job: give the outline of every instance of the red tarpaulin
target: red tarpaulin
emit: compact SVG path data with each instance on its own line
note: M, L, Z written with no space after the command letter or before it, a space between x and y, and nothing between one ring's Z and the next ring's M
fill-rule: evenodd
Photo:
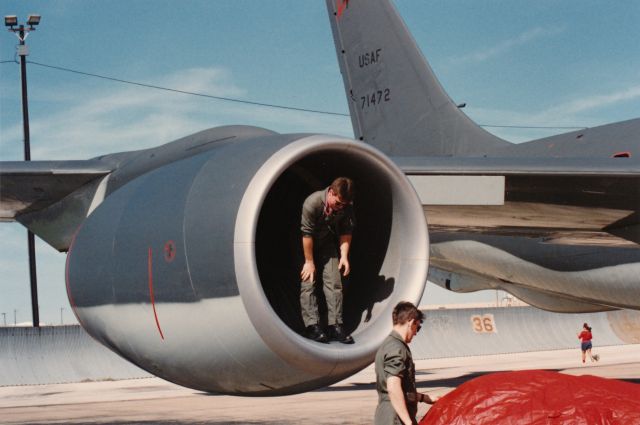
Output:
M590 376L573 376L555 372L535 370L495 373L473 379L461 385L438 401L421 421L419 425L483 425L487 424L530 425L640 425L640 385L616 380Z

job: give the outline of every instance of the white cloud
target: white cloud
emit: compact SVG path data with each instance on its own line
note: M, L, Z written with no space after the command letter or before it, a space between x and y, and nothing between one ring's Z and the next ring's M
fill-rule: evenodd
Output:
M538 39L554 36L564 31L564 28L551 28L535 27L524 32L510 39L504 40L493 46L462 56L451 59L452 63L482 62L505 53L513 49Z
M640 85L635 85L616 92L602 95L597 95L576 99L553 107L544 112L544 115L555 116L559 114L570 115L610 106L620 103L640 98Z
M352 135L349 118L328 116L256 106L131 85L104 85L90 93L82 89L58 88L42 94L43 99L60 99L62 104L56 107L56 112L32 116L30 124L32 159L84 159L108 153L147 148L160 145L210 127L231 124L241 124L263 126L277 131L296 132L331 132L346 135ZM144 83L194 93L203 93L211 96L243 99L249 97L246 91L236 85L230 72L221 68L194 68L181 71ZM16 123L4 131L3 139L7 142L6 146L12 146L15 154L8 157L19 158L22 147L22 123ZM76 93L70 98L69 92Z
M71 88L66 86L51 90L41 95L45 99L59 99L54 111L47 114L32 115L30 122L32 146L32 158L37 159L82 159L110 152L137 149L158 145L187 134L194 128L200 130L202 113L198 111L197 101L191 96L129 85L106 85L92 92L81 85ZM229 73L221 69L190 69L150 82L155 85L173 87L183 90L203 92L218 96L241 96L244 92L232 84ZM22 123L17 123L5 131L5 140L22 141ZM75 93L72 98L68 93Z
M470 107L466 111L474 121L480 124L496 124L509 123L515 126L560 126L555 128L508 128L486 127L488 131L512 142L522 142L550 136L570 131L578 128L561 128L565 127L574 127L578 125L589 127L607 124L600 121L594 121L599 114L590 114L591 112L623 103L640 100L640 85L633 85L624 89L611 93L590 95L569 100L538 111L519 111L490 108L476 108Z

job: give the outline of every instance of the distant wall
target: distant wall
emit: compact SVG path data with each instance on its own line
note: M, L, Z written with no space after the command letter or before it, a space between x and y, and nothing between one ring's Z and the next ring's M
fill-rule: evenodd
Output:
M619 345L630 343L640 343L640 311L617 311L604 313L574 314L550 313L529 307L449 309L425 310L426 318L423 328L411 344L414 359L422 359L497 354L575 348L579 347L577 335L585 321L593 328L594 346ZM49 327L0 327L0 386L26 385L139 378L152 376L145 371L130 363L95 341L79 325Z
M585 321L592 327L594 337L593 341L594 347L640 343L640 312L631 310L580 314L553 313L544 311L531 307L512 307L496 308L487 308L423 310L426 316L423 329L413 341L411 347L414 359L423 359L511 353L576 348L580 347L577 333L582 330L582 325Z
M150 377L150 374L127 361L95 341L78 325L67 326L45 327L36 328L30 327L0 327L0 386L26 385L124 379Z

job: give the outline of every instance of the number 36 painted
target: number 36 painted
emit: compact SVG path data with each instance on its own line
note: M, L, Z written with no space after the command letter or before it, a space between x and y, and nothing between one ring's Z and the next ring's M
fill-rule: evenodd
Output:
M497 333L497 329L495 325L494 318L492 314L487 314L483 315L474 315L470 317L473 330L476 333Z

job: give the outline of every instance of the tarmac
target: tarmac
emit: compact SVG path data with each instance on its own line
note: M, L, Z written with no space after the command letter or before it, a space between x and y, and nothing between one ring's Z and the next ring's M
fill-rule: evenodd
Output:
M111 381L0 387L0 422L4 424L151 424L169 425L196 424L370 424L377 403L374 368L370 366L351 377L329 387L302 394L279 397L252 398L208 394L181 387L157 378L147 378ZM581 364L579 348L560 350L454 358L425 359L416 361L417 383L420 391L435 395L443 395L474 377L497 371L536 369L552 370L573 375L592 375L623 380L640 385L640 343L620 346L595 347L593 352L600 355L600 362ZM418 420L427 412L428 406L421 403Z

